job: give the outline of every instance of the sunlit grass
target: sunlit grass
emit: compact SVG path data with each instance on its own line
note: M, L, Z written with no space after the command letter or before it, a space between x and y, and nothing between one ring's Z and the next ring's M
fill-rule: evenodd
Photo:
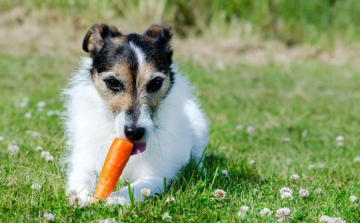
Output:
M184 63L182 69L196 85L201 102L211 124L210 140L202 169L197 169L194 164L184 167L179 176L162 196L129 207L94 205L81 209L71 208L65 196L65 176L61 160L66 150L60 116L48 116L48 110L61 111L62 107L60 93L77 62L62 59L31 57L13 57L0 54L0 87L1 91L0 106L0 136L4 137L0 144L0 222L41 221L45 212L54 214L55 222L90 221L114 217L117 221L143 222L162 221L163 213L168 212L174 222L228 222L240 220L237 214L242 206L250 206L243 222L273 222L277 220L274 213L278 208L287 207L291 210L290 222L318 222L321 215L340 217L348 222L356 222L359 218L358 203L349 202L350 195L360 196L359 175L360 163L355 163L354 158L359 155L360 110L358 85L360 77L356 70L350 67L335 67L310 61L285 67L274 65L255 67L242 65L230 67L221 72L211 67L204 69L190 63ZM293 189L293 200L282 200L279 191L284 186ZM35 148L40 145L54 157L54 162L47 162ZM214 192L217 188L226 191L225 199L215 199ZM11 155L7 147L12 144L19 146L20 150L16 155ZM271 216L262 218L259 213L265 207L274 212ZM310 190L309 198L301 198L298 192L302 188ZM344 146L337 146L337 135L344 135ZM23 108L19 106L24 97L29 97L29 105ZM38 101L46 102L44 110L39 112L37 106ZM41 184L41 190L30 189L34 183ZM251 135L245 130L252 125L255 130ZM35 131L41 134L39 138L26 131ZM175 197L175 202L165 202L168 197ZM290 178L295 173L301 178L294 180ZM228 177L222 176L222 170L227 170ZM28 111L32 114L30 118L24 118ZM241 123L243 130L235 130ZM315 192L319 188L323 189L321 193ZM283 142L288 137L291 142Z

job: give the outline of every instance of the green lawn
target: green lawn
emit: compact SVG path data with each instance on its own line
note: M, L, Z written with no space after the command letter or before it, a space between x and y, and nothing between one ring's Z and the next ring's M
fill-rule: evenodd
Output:
M118 221L137 222L162 222L162 215L167 211L174 222L276 222L275 213L268 217L262 217L258 214L265 206L274 212L279 208L288 207L291 211L290 222L318 222L321 215L340 217L348 222L358 222L360 218L359 201L353 203L348 200L351 195L360 196L360 162L354 162L354 158L360 155L360 143L358 139L360 132L360 73L350 66L336 67L322 64L315 61L296 63L286 66L271 65L260 67L238 65L219 71L210 67L205 69L190 63L183 63L182 69L196 85L204 109L211 123L210 138L203 169L198 171L191 165L185 167L170 189L160 197L126 207L99 204L80 209L70 206L65 196L65 175L61 160L65 150L61 118L57 115L47 116L49 110L62 111L62 103L60 94L77 62L54 58L18 57L0 54L0 135L3 139L0 143L0 222L36 222L43 221L44 212L53 213L56 222L97 222L101 219L114 218ZM292 200L282 200L279 190L283 187L289 187L294 191ZM54 162L50 163L40 156L37 146L41 146L54 156ZM213 194L216 188L226 191L226 199L216 199ZM250 206L247 216L242 219L237 216L241 206ZM16 155L11 155L7 148L11 144L19 145L20 149ZM299 191L302 187L310 191L309 198L300 198ZM336 138L339 134L344 136L344 146L337 146ZM39 100L47 103L43 111L36 111ZM24 108L19 106L24 97L29 97L29 105ZM30 189L35 182L41 185L41 191ZM247 126L253 126L255 130L253 134L246 133ZM300 180L290 180L291 174L299 174ZM164 202L170 196L175 197L175 202L169 203ZM27 131L37 131L42 136L36 137ZM222 176L221 170L228 170L229 177ZM239 124L243 125L243 130L235 130ZM291 138L290 143L282 140L287 137ZM316 188L323 188L321 193L316 192ZM24 118L29 111L32 117ZM251 159L256 163L250 164Z

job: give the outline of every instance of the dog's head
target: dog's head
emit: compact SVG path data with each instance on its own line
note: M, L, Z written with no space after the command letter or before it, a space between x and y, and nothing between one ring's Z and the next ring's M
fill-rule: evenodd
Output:
M83 46L84 51L88 52L93 60L93 66L91 70L92 79L97 90L101 96L108 104L110 109L115 116L115 128L119 137L126 138L135 143L135 152L141 152L145 150L145 143L149 136L155 129L155 125L153 119L158 109L161 102L169 91L173 82L173 74L170 69L172 61L172 51L170 47L171 31L171 27L165 26L152 25L143 35L133 33L126 35L121 34L116 27L103 24L94 24L84 37Z

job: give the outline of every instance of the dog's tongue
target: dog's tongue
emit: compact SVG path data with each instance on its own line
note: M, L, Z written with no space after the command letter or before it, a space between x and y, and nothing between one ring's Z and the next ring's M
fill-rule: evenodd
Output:
M145 151L146 147L146 144L144 143L134 143L133 148L131 155L134 155L139 154Z

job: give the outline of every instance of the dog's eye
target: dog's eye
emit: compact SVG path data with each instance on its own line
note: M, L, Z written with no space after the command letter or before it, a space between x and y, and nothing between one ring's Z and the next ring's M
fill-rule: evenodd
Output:
M120 81L117 81L119 80L112 78L108 78L110 79L105 79L104 81L108 88L114 91L118 91L116 92L123 90L123 86Z
M147 91L148 93L152 93L157 91L161 88L163 81L163 79L159 77L156 77L147 84Z

